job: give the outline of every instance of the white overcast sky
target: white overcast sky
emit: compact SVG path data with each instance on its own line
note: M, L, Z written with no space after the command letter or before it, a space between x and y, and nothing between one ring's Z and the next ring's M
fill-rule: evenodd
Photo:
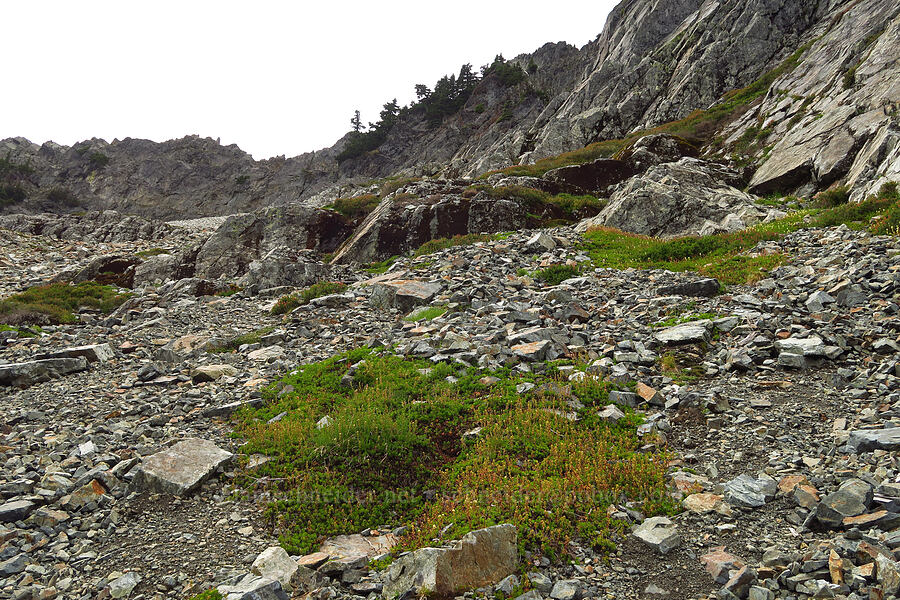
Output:
M49 140L68 145L94 136L106 139L137 137L161 141L190 134L219 138L223 144L235 143L258 159L281 154L289 156L329 146L347 131L354 108L360 108L364 122L376 120L382 104L396 96L402 105L414 99L414 83L433 84L442 74L455 73L465 61L479 67L501 52L507 59L550 42L565 41L580 47L599 35L614 1L514 2L479 0L365 2L361 1L168 1L17 0L3 2L4 89L0 93L0 138L22 136L39 143Z

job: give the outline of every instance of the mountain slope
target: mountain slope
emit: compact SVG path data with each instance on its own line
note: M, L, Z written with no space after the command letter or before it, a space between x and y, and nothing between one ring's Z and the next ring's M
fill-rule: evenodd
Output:
M898 8L888 0L671 0L626 0L612 11L598 39L579 50L564 43L550 44L510 62L523 68L525 80L509 85L494 75L485 76L459 111L433 126L420 106L404 112L377 149L340 163L337 158L350 139L347 135L330 148L293 157L256 161L235 146L223 147L213 140L191 137L160 143L129 139L110 143L94 139L69 148L50 143L38 146L18 137L0 142L0 157L6 157L5 183L21 190L0 203L2 212L66 211L109 208L161 219L227 214L298 201L322 206L368 182L392 176L473 176L511 164L526 163L683 118L714 105L715 119L701 120L677 131L704 146L706 157L731 160L756 172L752 190L762 193L799 191L810 194L846 177L857 198L873 188L879 178L897 176L898 21ZM728 94L752 84L752 93Z

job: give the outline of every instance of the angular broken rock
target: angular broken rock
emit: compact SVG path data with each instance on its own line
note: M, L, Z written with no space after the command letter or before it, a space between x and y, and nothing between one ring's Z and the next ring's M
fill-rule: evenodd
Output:
M46 354L40 356L39 359L68 358L73 358L84 357L89 362L106 362L114 357L115 353L109 344L103 344L89 345L70 348L64 350Z
M219 467L231 460L232 454L217 447L213 442L197 438L190 438L179 442L170 448L152 455L144 460L137 470L134 482L134 487L181 496L188 494L195 490Z
M516 529L509 523L469 532L451 548L421 548L402 557L393 563L387 571L383 594L384 598L396 598L412 590L417 593L425 591L438 595L453 595L458 592L496 583L514 572L517 564Z
M852 451L856 453L869 452L875 450L895 450L900 449L900 427L895 428L862 430L854 431L850 433L847 444Z
M233 376L238 373L237 369L230 365L218 364L220 365L206 365L195 368L191 375L193 383L211 382L219 379L225 376Z
M688 282L684 282L671 285L660 286L657 291L657 295L662 296L670 296L674 295L700 297L712 297L718 294L721 288L720 282L714 278L707 278Z
M655 333L654 336L660 342L666 345L677 345L702 342L708 342L711 337L711 333L713 326L711 320L704 319L681 324L667 328Z
M276 580L252 574L248 574L232 585L222 585L217 588L223 600L288 600L289 597L282 588L281 584Z
M319 555L338 560L351 560L363 557L369 558L390 552L398 542L397 537L389 533L381 536L365 536L358 534L336 536L325 541L320 548Z
M541 361L545 359L550 342L546 340L533 341L515 345L511 347L513 354L529 362Z
M730 504L746 508L756 508L764 506L766 502L771 501L777 493L777 485L775 481L767 477L763 477L758 479L746 474L742 474L724 484L725 500Z
M136 586L141 582L142 578L139 573L132 571L120 576L109 583L109 589L110 595L113 599L126 598L130 595Z
M10 523L25 519L35 508L36 506L32 501L24 500L16 500L7 502L0 506L0 522L5 523Z
M613 404L609 404L596 414L603 421L614 423L625 417L625 414Z
M732 510L724 500L723 496L710 493L696 493L685 497L682 503L685 510L697 514L705 514L711 512L716 512L726 516L732 514Z
M837 491L827 495L817 506L815 512L816 519L823 525L833 528L841 527L845 518L864 514L872 502L873 496L873 490L869 484L859 479L850 479L842 484Z
M824 356L826 353L826 347L822 339L817 336L811 336L807 338L789 338L775 341L775 347L781 353L785 353L804 356Z
M738 557L726 552L724 546L714 548L711 552L700 557L700 561L704 564L706 571L710 573L716 583L720 584L724 584L729 580L731 571L735 571L745 566L745 563Z
M441 289L441 285L439 283L416 280L396 280L376 283L372 286L370 302L374 307L384 309L395 308L406 314L416 306L428 304Z
M668 518L659 516L647 519L639 525L635 526L632 530L632 535L662 554L666 554L681 544L681 538L674 523Z
M58 358L32 361L19 363L0 365L0 385L20 387L26 387L66 375L86 370L89 362L83 356L75 358Z
M298 568L298 563L291 559L287 552L281 546L273 546L266 549L258 555L252 564L251 569L251 573L279 581L283 589L290 591L292 590L291 581Z
M526 251L539 252L554 250L557 245L556 243L550 235L544 232L539 232L525 242L525 247Z

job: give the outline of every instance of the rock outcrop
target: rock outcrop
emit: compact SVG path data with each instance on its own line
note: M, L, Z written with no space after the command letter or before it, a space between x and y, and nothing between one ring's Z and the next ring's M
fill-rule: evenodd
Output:
M384 199L334 254L332 263L367 262L388 258L417 248L427 241L472 233L490 233L521 228L530 222L527 204L516 199L496 198L482 192L471 194L466 191L468 181L422 182L396 191Z
M109 243L133 242L139 240L161 240L171 233L171 227L163 223L120 213L110 210L105 210L101 212L95 211L82 214L72 214L62 215L46 213L34 215L20 214L0 215L0 229L6 229L34 235L40 235L58 239L77 240L86 240Z
M578 231L584 231L593 226L606 226L637 234L661 237L672 237L688 235L704 235L742 229L783 213L758 206L753 197L723 182L736 179L736 174L718 165L698 159L684 158L677 162L660 164L651 168L644 174L633 177L622 184L612 193L609 204L596 217L580 222Z

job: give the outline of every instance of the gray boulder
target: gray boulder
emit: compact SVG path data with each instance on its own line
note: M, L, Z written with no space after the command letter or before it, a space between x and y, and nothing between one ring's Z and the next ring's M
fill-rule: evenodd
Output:
M504 524L470 532L451 548L423 548L410 553L393 562L387 571L383 594L385 598L396 598L410 591L418 594L424 590L442 596L454 595L460 592L494 584L513 573L517 565L516 530L512 524Z
M195 277L215 280L221 277L239 277L245 274L253 261L261 259L278 246L300 250L304 249L322 253L332 252L351 234L351 228L337 212L312 208L298 204L266 208L255 213L232 215L201 246L196 256Z
M692 321L664 329L655 333L654 336L657 340L665 345L679 345L692 343L707 342L711 339L712 330L713 328L712 321L708 319Z
M283 589L279 581L253 574L249 574L232 584L220 585L217 589L224 600L288 600L289 596Z
M398 279L396 280L379 282L372 285L369 301L374 307L384 309L395 308L406 314L417 306L428 304L440 291L442 287L440 283L415 280Z
M86 358L80 356L73 358L55 358L17 363L0 365L0 386L26 387L70 374L86 370L89 366Z
M73 358L84 357L88 362L92 363L96 362L103 363L114 358L115 353L108 343L99 344L75 347L41 355L37 358L42 359Z
M233 455L217 447L213 442L196 438L190 438L179 442L170 448L152 455L143 460L136 473L134 484L136 488L182 496L187 495L195 490L220 467L230 461Z
M662 554L666 554L681 544L681 537L674 523L668 518L659 516L646 519L643 523L635 526L632 530L632 535L650 547Z
M869 452L875 450L885 450L892 451L900 449L900 427L894 428L861 430L852 431L849 436L847 444L851 451L858 453Z
M723 182L734 178L734 173L723 167L697 159L684 158L676 162L654 166L644 174L633 177L618 187L611 196L609 204L595 217L583 221L576 227L581 232L595 226L606 226L637 234L660 237L672 237L736 231L782 214L756 205L753 197Z

